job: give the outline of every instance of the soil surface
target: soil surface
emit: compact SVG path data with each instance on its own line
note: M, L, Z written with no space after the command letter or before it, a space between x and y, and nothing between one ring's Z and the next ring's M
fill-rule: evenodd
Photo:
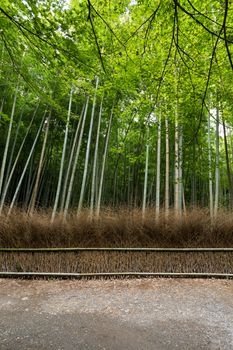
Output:
M33 280L14 280L0 279L0 350L47 350L51 349L58 350L96 350L100 349L121 350L139 350L209 349L214 350L233 349L233 281L229 280L147 279L113 280L51 281Z

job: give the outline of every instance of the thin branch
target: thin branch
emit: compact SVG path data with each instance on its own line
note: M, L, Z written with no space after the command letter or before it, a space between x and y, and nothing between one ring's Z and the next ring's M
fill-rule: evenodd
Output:
M175 17L174 17L173 21L172 38L169 47L167 58L166 58L162 73L162 74L159 80L159 83L156 94L155 101L151 110L148 114L147 119L147 123L150 118L150 117L154 110L156 105L157 105L158 101L158 99L161 87L164 80L165 74L166 74L166 70L169 60L171 56L172 49L175 38L175 27L176 29L175 22Z
M160 7L161 3L160 2L157 8L152 15L149 21L146 31L144 39L144 47L143 54L145 54L146 50L146 46L149 36L150 27L155 18L158 11Z
M19 27L22 28L28 32L32 35L36 37L47 44L53 47L55 47L57 46L52 43L48 41L39 35L40 34L35 33L31 30L25 26L21 23L20 23L6 12L0 7L0 11L13 23L19 28Z
M170 58L173 45L173 44L175 40L175 19L174 17L173 24L172 37L169 48L168 53L163 69L161 79L160 79L155 100L155 104L154 107L157 103L159 94L162 83L164 79L166 73L166 69Z
M207 27L199 20L195 17L195 15L191 13L187 10L180 4L178 0L174 0L174 4L175 2L179 8L186 14L190 17L198 24L203 27L206 31L214 36L215 36L219 39L223 39L224 41L224 39L225 38L211 30ZM232 41L228 39L228 43L233 43L233 41ZM222 32L222 27L221 30L220 32Z
M100 48L98 41L98 40L95 30L94 25L91 14L91 9L92 5L90 1L91 0L87 0L88 2L88 19L90 22L92 29L92 30L96 44L100 60L101 64L102 67L104 72L106 73L106 72L102 56Z
M43 37L36 33L31 30L21 23L16 20L15 20L13 16L11 16L0 7L0 11L19 29L22 34L26 37L24 30L25 31L27 32L38 39L51 47L56 50L56 49L66 54L68 54L72 56L72 57L76 59L82 64L91 69L93 69L93 67L87 64L81 60L77 58L77 56L72 54L71 52L66 50L60 46L49 41L43 38ZM38 48L36 44L31 40L30 42L36 47Z
M179 19L178 14L177 3L175 3L175 11L174 15L176 27L176 37L174 34L174 42L178 53L182 61L188 70L190 70L190 68L186 62L182 54L186 55L193 63L194 61L191 56L184 51L179 44Z
M108 28L110 31L120 44L121 45L122 45L125 51L127 56L130 60L130 61L134 62L130 56L129 56L125 43L122 42L118 37L114 31L104 18L95 8L92 3L88 0L89 5L89 16L90 14L90 6L96 14L103 22ZM100 56L101 53L101 57L102 59L102 55L100 50L98 50ZM89 17L88 15L88 19L90 19ZM96 42L97 44L97 41Z
M14 56L12 53L7 41L6 37L5 37L4 33L1 33L2 38L3 42L11 61L14 69L22 78L28 85L33 91L37 91L36 90L29 80L26 77L22 72L18 65L15 61Z
M149 21L155 16L160 7L161 3L161 1L155 11L153 11L153 12L139 27L126 39L125 44L133 37L134 37L141 28Z
M118 37L114 31L111 27L103 17L95 8L90 1L90 5L96 14L105 24L109 29L110 31L120 44L124 47L125 47L125 45Z
M192 3L190 0L187 0L188 2L195 12L196 12L200 15L202 16L216 25L221 26L221 23L219 23L216 21L212 19L198 10ZM229 27L227 28L233 29L233 27Z
M217 46L220 38L221 38L221 34L224 29L224 21L219 32L219 34L215 42L212 53L209 67L207 80L205 89L202 101L201 111L197 128L193 139L196 139L200 129L203 118L203 113L205 104L205 100L207 93L209 85L211 74L213 63L216 53Z
M223 25L224 37L225 45L228 57L230 64L230 65L233 71L233 64L231 54L229 48L227 37L226 28L226 24L228 12L228 0L225 0L225 7L224 18Z

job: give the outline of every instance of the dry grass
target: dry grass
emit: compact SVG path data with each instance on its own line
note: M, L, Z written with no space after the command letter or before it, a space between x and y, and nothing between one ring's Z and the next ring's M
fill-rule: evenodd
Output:
M4 253L0 254L0 271L12 271L23 272L28 271L39 272L88 273L113 272L127 272L131 271L138 272L188 272L229 273L233 274L233 253L222 253L218 252L210 253L162 253L158 253L106 252L81 252L77 253L36 253L32 254L24 253Z
M21 210L15 210L8 219L6 215L1 216L0 229L0 247L7 247L233 247L233 215L229 212L223 211L211 222L208 211L204 209L192 209L181 219L177 219L175 214L172 210L167 217L162 212L159 219L155 220L155 210L151 207L142 221L142 212L138 209L131 210L123 209L116 211L109 209L103 210L99 219L91 219L88 210L83 210L78 219L74 213L70 213L67 222L63 223L62 218L58 216L53 224L50 223L51 212L38 212L31 217ZM149 253L91 252L93 253L81 252L77 253L36 253L32 254L18 253L0 253L0 271L32 271L55 272L117 272L121 271L166 272L210 272L233 273L233 253Z
M103 210L99 219L90 219L88 210L83 210L78 219L74 213L70 213L66 223L62 222L62 218L58 216L52 225L50 222L50 212L37 212L31 218L23 210L15 210L8 219L3 213L0 222L0 247L109 247L148 247L229 247L233 246L233 216L231 212L221 211L212 224L207 209L192 209L181 219L177 219L174 212L171 210L167 219L162 212L159 219L155 220L155 211L152 207L147 212L143 221L141 211L142 210L136 209L131 210L123 209L116 211L109 209Z

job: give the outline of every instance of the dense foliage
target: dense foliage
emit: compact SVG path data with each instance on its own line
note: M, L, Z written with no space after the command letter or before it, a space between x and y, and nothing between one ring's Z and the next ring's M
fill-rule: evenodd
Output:
M174 207L180 214L187 205L208 206L213 216L220 206L233 207L233 184L232 169L233 151L232 128L232 82L233 6L229 1L169 0L162 1L130 0L115 1L107 0L72 0L6 1L0 5L0 84L1 88L0 115L0 180L1 210L6 203L11 209L16 205L21 205L32 213L36 207L53 208L53 218L57 211L67 212L70 207L79 210L84 206L88 206L98 214L101 206L142 206L144 213L146 207L154 205L158 214L161 207Z

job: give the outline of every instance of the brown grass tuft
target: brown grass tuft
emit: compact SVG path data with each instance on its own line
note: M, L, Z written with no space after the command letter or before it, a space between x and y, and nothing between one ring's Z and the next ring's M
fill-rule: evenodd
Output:
M155 221L155 210L151 208L147 210L146 216L142 220L142 212L138 209L128 210L127 208L114 211L108 208L102 211L99 218L90 218L89 210L83 210L77 219L76 213L70 212L68 220L64 223L60 214L52 225L50 222L51 213L43 211L37 212L31 217L21 210L15 210L8 219L6 215L2 215L0 223L0 247L6 247L131 247L233 247L233 215L229 212L221 211L215 219L211 221L207 210L196 208L189 211L180 220L171 209L167 217L162 211L159 218ZM0 253L0 271L31 271L54 272L119 272L123 271L150 272L212 272L233 273L232 257L233 253L144 253L96 252L60 253Z
M50 223L51 213L43 211L37 212L31 217L27 215L24 211L18 209L12 212L9 218L3 213L0 223L0 247L108 247L204 247L229 247L233 246L233 216L230 212L224 211L219 212L218 216L211 222L207 209L195 208L189 211L180 219L176 217L174 211L170 211L168 217L162 212L157 220L155 218L155 212L154 208L149 208L143 221L142 214L140 209L127 210L128 209L122 209L115 211L108 208L102 211L99 219L95 218L90 219L89 210L83 210L77 219L76 213L70 213L66 222L64 223L61 216L57 216L53 224Z

